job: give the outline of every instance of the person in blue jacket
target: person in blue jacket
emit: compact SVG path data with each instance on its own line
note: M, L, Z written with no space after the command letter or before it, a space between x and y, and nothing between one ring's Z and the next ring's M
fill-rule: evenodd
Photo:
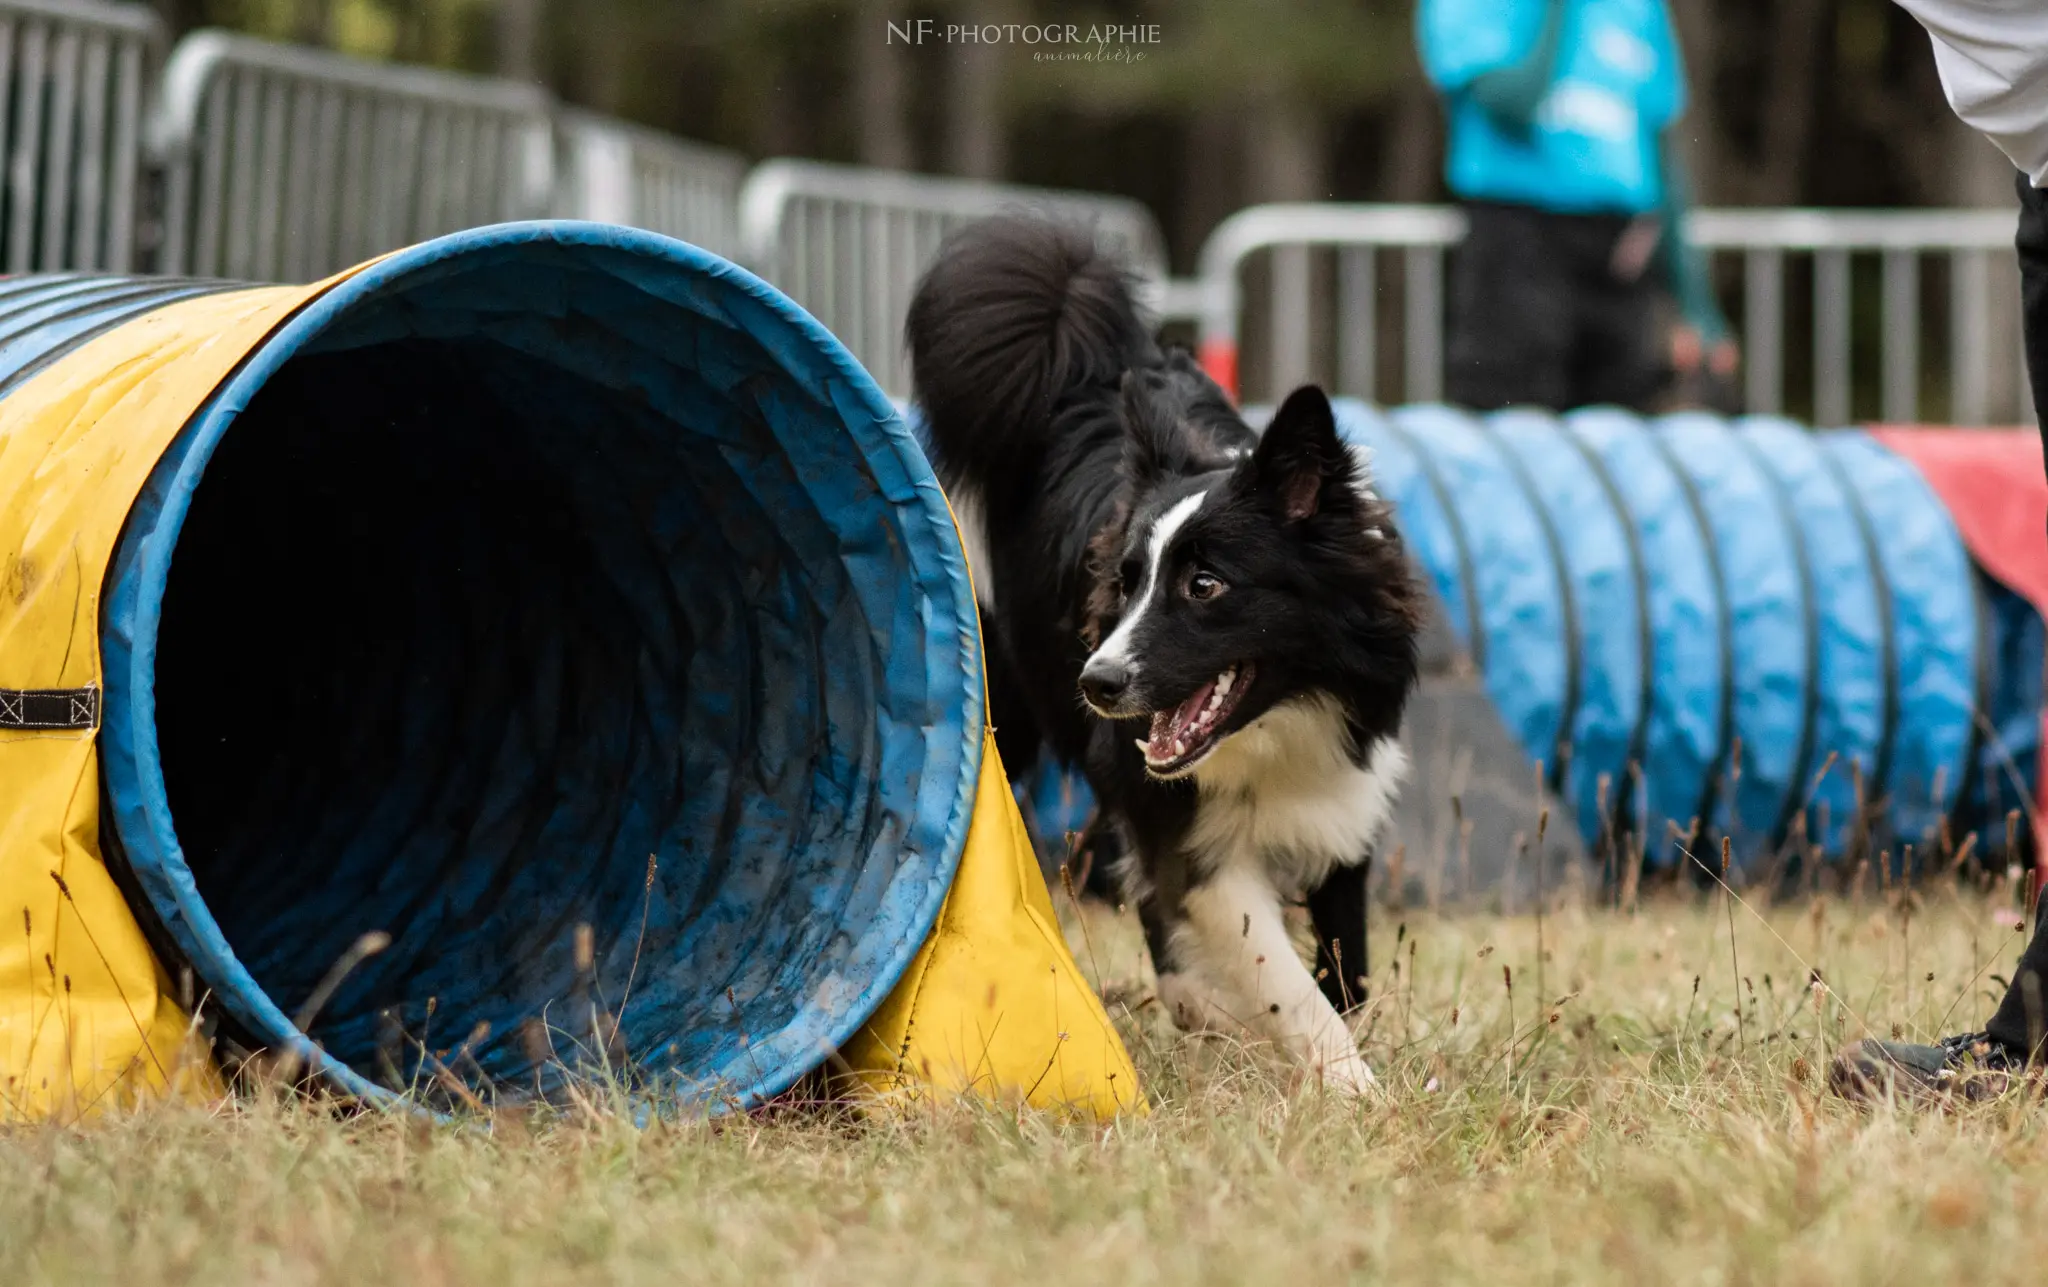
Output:
M1710 289L1703 259L1683 242L1685 187L1668 133L1685 106L1684 72L1665 0L1420 0L1416 34L1424 69L1445 100L1448 119L1447 181L1468 217L1468 234L1454 261L1446 388L1451 401L1484 411L1521 403L1561 409L1597 403L1649 410L1671 386L1672 376L1732 376L1738 355ZM1666 325L1672 300L1681 321Z

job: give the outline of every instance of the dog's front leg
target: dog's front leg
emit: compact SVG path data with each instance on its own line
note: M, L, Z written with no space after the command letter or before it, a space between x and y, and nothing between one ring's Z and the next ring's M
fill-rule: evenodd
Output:
M1187 925L1176 945L1244 1000L1258 1028L1306 1063L1329 1086L1349 1094L1362 1094L1377 1085L1349 1030L1295 950L1285 924L1282 900L1264 875L1228 867L1186 893Z
M1185 925L1180 916L1169 917L1158 889L1148 889L1138 900L1138 912L1155 972L1158 998L1175 1025L1184 1032L1225 1032L1242 1034L1252 1030L1247 1017L1247 1003L1221 990L1197 968L1187 968L1176 954L1175 939L1185 935L1185 928L1176 933L1175 925Z
M1320 886L1308 892L1306 902L1316 941L1316 977L1326 998L1344 1015L1367 1000L1367 923L1370 856L1359 863L1333 867Z

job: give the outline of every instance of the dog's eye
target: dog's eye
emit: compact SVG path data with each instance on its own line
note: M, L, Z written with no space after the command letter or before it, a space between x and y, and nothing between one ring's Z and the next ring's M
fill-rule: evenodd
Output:
M1194 601L1205 601L1214 599L1220 596L1226 588L1224 583L1214 575L1205 571L1196 571L1189 578L1186 584L1184 593L1187 598Z

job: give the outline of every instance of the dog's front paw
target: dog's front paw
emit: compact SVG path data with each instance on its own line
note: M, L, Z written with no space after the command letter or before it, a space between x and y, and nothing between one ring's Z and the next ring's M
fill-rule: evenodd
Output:
M1312 1065L1309 1071L1312 1078L1319 1078L1325 1088L1346 1097L1361 1098L1381 1094L1381 1087L1366 1061L1354 1051L1347 1054L1340 1054Z

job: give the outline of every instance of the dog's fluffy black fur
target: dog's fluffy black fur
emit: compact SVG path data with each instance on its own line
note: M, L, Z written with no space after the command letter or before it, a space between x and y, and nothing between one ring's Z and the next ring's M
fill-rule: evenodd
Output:
M1284 1042L1344 1089L1372 1084L1339 1013L1364 994L1366 858L1405 766L1396 735L1414 676L1422 599L1386 506L1372 491L1364 462L1343 444L1321 390L1296 390L1258 436L1185 351L1160 349L1134 302L1131 280L1086 229L1022 216L982 221L952 239L916 291L907 326L915 388L938 472L959 517L981 602L997 743L1014 772L1025 769L1041 744L1084 772L1127 844L1126 889L1139 907L1165 1001L1182 1026L1242 1026ZM1289 947L1281 906L1305 899L1319 941L1314 974Z

